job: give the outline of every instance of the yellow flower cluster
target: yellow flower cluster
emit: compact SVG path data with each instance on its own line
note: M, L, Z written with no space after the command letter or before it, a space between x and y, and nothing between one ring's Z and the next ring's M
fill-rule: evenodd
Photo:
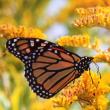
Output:
M94 56L95 59L93 60L96 62L106 62L110 63L110 52L101 52Z
M33 38L39 38L43 39L47 37L46 36L45 34L41 32L42 31L37 28L33 29L35 28L27 28L23 26L19 26L18 28L12 25L8 24L3 24L5 25L0 25L0 33L1 37L3 37L7 39L18 37Z
M106 13L110 13L110 7L106 7L96 6L98 7L94 7L84 8L76 8L75 11L79 16L85 16L93 14Z
M66 110L64 106L60 107L55 106L54 101L50 99L45 100L47 99L44 100L40 99L36 99L36 94L30 94L30 103L31 107L30 105L29 110Z
M51 99L51 100L53 104L53 106L60 107L68 108L70 105L76 101L77 101L77 96L76 95L72 95L71 92L69 95L68 91L69 93L68 89L65 94L62 94L62 92L60 93L56 96ZM64 91L66 90L66 88L63 90L61 91Z
M105 7L92 7L94 8L82 9L84 8L77 9L77 13L81 16L73 22L73 25L76 27L85 27L83 26L88 27L95 26L99 26L107 28L110 28L110 13L109 15L110 10L109 12L110 8L108 6L107 10Z
M106 6L104 5L109 6L110 2L110 0L82 0L84 1L80 0L74 1L75 0L70 0L71 5L74 7L85 7L98 6Z
M106 73L102 75L102 80L109 85L110 85L110 72L106 72Z
M67 36L63 36L57 40L57 42L60 46L64 46L79 47L85 47L91 49L92 49L98 52L102 50L100 48L101 40L97 38L95 38L93 43L90 42L90 36L87 34L82 34L84 35L79 35Z
M101 52L102 51L100 47L100 46L102 43L102 41L98 38L95 37L93 43L91 44L89 44L89 48L90 48L98 52Z
M98 76L94 73L91 72L91 77L89 73L90 72L84 72L84 74L79 78L81 79L76 79L74 85L73 82L69 84L66 88L64 88L58 96L56 96L50 100L52 101L54 106L58 107L62 107L62 106L66 108L68 108L70 105L71 104L75 102L76 101L78 101L81 105L84 108L89 107L89 108L93 107L95 109L99 108L97 109L102 110L106 110L107 105L108 103L108 99L106 98L106 94L110 92L110 87L101 80L100 80L99 76ZM93 83L92 81L93 79ZM87 110L89 110L88 108ZM101 100L102 99L104 100Z
M80 47L87 47L90 43L90 36L86 34L82 35L78 35L68 36L63 36L57 40L57 43L61 46L67 46L78 47L82 46Z

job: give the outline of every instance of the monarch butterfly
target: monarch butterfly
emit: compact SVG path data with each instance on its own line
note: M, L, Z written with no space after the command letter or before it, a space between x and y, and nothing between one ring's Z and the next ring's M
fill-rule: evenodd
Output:
M74 53L70 52L62 47L56 44L45 40L33 38L12 38L7 41L6 46L9 52L10 52L15 56L19 58L25 65L25 76L27 80L29 83L29 85L34 92L41 97L46 99L50 98L60 91L61 90L69 83L79 77L84 71L89 69L89 66L93 59L93 57L85 57L87 56L81 57Z

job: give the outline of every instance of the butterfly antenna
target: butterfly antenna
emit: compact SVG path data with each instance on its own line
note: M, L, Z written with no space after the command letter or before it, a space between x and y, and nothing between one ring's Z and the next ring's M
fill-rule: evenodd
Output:
M93 62L95 65L97 69L97 73L99 74L101 80L101 74L99 68L99 67L93 60Z
M93 79L91 75L90 68L89 69L89 74L91 78L92 83L94 84L94 83Z
M99 68L99 66L94 62L93 62L95 65L97 69L97 75L98 73L101 80L101 74ZM100 82L99 80L97 86L97 88Z
M91 72L89 67L89 74L91 78L92 83L97 89L99 84L100 82L99 80L97 85L96 86L91 75Z

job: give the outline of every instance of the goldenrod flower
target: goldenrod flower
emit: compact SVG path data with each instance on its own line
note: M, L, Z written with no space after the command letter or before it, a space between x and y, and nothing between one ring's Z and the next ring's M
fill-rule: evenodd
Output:
M83 109L86 110L96 110L96 108L92 105L88 105Z
M94 61L99 62L106 62L110 63L110 52L101 52L94 56L94 59L95 57Z
M85 16L94 14L105 13L110 13L110 7L106 7L96 6L98 7L94 7L84 8L76 8L75 11L79 16Z
M58 107L54 105L52 101L48 99L49 100L43 100L39 101L37 100L33 102L35 103L31 103L31 106L29 110L68 110L64 108L66 107L60 106Z
M90 36L86 34L82 35L78 35L68 36L63 36L57 40L57 43L61 46L66 46L79 47L87 47L89 45L90 41Z
M94 14L86 16L76 19L73 23L74 26L77 27L88 27L97 26L101 26L105 27L106 25L106 20L105 22L106 15L101 13L102 14ZM108 14L108 16L109 16L109 15Z
M106 83L110 85L110 72L106 72L106 73L102 75L102 80Z
M73 24L75 27L87 27L98 26L108 28L110 28L110 10L109 12L110 8L110 7L91 7L93 8L88 8L86 9L82 8L76 9L76 12L80 15L79 18L74 21Z
M3 25L0 25L0 31L1 37L3 37L7 39L18 37L31 38L39 38L43 39L47 37L46 36L45 34L41 32L42 31L37 28L33 29L35 28L27 28L23 26L19 26L18 28L12 25L6 24Z
M100 52L101 51L100 47L101 43L101 40L97 38L95 38L93 43L90 42L90 36L87 34L82 34L84 35L79 35L67 36L63 36L57 40L57 42L60 46L64 46L79 47L83 47L95 50L95 51Z
M41 100L41 102L36 100L35 102L31 104L30 110L54 110L51 108L53 108L51 103L48 102L50 101L46 101L42 102Z
M101 95L97 98L97 105L98 105L97 109L102 110L107 110L107 106L109 101L105 96Z
M67 92L70 92L68 91L67 90L65 94L59 93L58 96L53 97L51 100L53 102L53 106L60 107L70 108L69 107L70 105L76 101L77 101L77 96ZM65 89L64 88L64 90L65 90ZM62 91L63 91L63 90L62 89Z
M73 0L68 1L71 3L69 4L73 6L71 7L85 7L98 6L106 6L104 5L108 6L107 5L109 6L109 0L82 0L84 1L80 0L75 1Z
M100 46L102 43L100 39L95 37L95 38L92 44L90 44L90 48L98 52L102 51L100 48Z

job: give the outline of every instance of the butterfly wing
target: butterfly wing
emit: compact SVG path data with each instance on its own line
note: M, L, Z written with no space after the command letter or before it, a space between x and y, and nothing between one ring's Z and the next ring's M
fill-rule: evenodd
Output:
M33 55L34 55L38 53L39 54L40 53L39 50L43 47L39 46L44 42L44 40L40 40L40 41L39 43L39 39L33 39L19 38L11 38L13 39L9 39L6 44L6 46L9 51L10 52L20 59L25 63L26 63L26 61L31 59L33 53Z
M80 76L81 72L80 74L74 67L75 62L79 62L80 61L80 57L78 55L74 54L55 44L44 40L38 39L29 39L19 38L16 38L8 40L7 45L8 50L23 61L25 64L25 76L27 79L33 91L37 93L40 97L46 98L50 98L51 97L57 93L63 88L70 82L76 78ZM18 52L19 54L19 55L17 54Z

